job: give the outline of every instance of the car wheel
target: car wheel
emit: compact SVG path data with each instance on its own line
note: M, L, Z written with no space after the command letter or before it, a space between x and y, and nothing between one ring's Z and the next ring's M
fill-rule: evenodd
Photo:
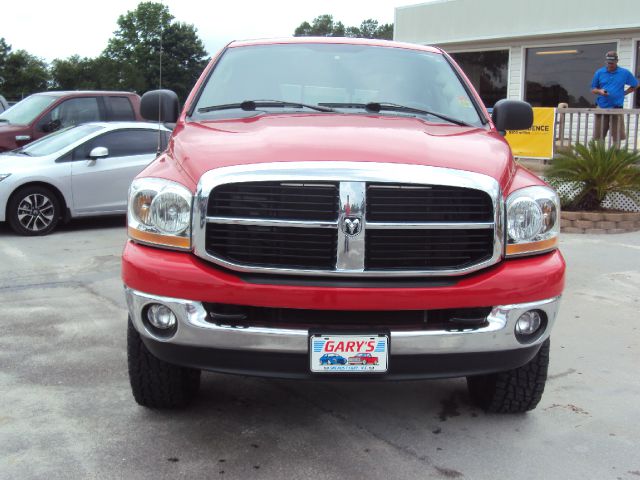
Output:
M180 408L189 404L197 394L200 384L200 370L173 365L163 361L152 355L145 345L129 318L127 340L128 372L133 395L138 404L150 408L161 409Z
M9 201L7 214L9 223L12 229L20 235L31 236L45 235L51 232L56 226L60 218L60 203L56 195L49 189L45 187L35 186L24 188L15 193Z
M542 397L547 377L549 358L550 342L548 338L542 345L535 357L528 363L518 368L503 372L492 374L467 377L467 384L471 400L486 411L494 413L522 413L534 409Z

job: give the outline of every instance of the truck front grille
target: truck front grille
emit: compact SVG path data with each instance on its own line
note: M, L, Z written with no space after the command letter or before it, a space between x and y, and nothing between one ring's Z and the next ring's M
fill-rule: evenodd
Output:
M466 188L436 185L382 184L367 184L367 221L397 221L401 222L414 221L426 222L431 221L493 221L493 207L491 198L487 193L477 190Z
M500 260L502 249L501 192L495 180L468 172L446 171L429 167L395 165L381 176L369 164L310 162L306 164L269 164L274 170L268 170L266 165L223 168L210 172L212 184L201 187L195 214L194 236L197 255L231 269L246 272L265 272L297 275L376 276L444 276L465 274L493 264ZM226 169L234 172L225 176Z
M374 270L429 269L460 269L490 258L493 250L493 232L488 230L368 230L365 243L366 247L365 262L366 269Z
M268 268L315 269L330 270L334 268L336 261L336 236L334 231L326 229L279 227L248 225L219 224L210 226L207 230L206 237L207 251L211 254L230 262L258 266Z
M492 307L486 307L428 310L388 311L356 311L273 308L214 303L205 303L204 306L208 316L206 321L218 325L240 327L295 328L303 329L326 328L336 329L389 328L395 330L467 330L485 327L488 323L487 316L491 313Z

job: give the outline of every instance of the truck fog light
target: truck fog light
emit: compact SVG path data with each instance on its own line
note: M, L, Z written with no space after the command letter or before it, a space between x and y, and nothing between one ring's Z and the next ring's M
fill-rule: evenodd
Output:
M174 328L176 326L177 320L175 314L166 306L159 304L152 304L147 310L147 319L152 326L160 330L166 330Z
M542 325L543 321L542 317L539 311L532 310L524 313L519 317L516 323L515 330L516 334L520 336L529 336L535 334L539 330Z

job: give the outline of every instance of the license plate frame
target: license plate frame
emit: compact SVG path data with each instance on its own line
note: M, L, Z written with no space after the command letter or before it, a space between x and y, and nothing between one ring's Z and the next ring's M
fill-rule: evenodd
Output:
M377 333L309 332L309 368L311 373L324 375L347 374L384 374L388 372L389 368L390 334L377 332Z

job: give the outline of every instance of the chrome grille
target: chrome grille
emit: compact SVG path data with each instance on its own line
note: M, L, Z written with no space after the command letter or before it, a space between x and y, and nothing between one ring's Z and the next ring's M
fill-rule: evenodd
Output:
M203 175L198 190L193 229L195 254L220 265L237 271L277 273L299 275L380 276L435 276L462 275L496 263L502 258L502 195L496 180L483 175L441 168L411 165L349 162L288 162L219 168Z

